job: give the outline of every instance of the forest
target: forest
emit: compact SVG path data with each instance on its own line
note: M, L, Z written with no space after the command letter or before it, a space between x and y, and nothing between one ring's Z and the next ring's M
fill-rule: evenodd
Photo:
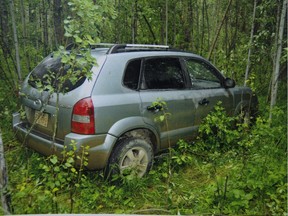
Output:
M7 166L7 186L0 180L1 196L8 200L2 203L1 213L6 214L91 213L145 214L234 215L287 215L287 59L288 55L287 40L287 0L87 0L1 0L0 9L0 143L3 142L5 159ZM61 161L56 156L47 158L26 147L16 139L12 127L12 114L16 111L22 110L18 93L22 82L31 70L51 52L62 49L72 43L86 46L97 43L162 44L198 54L210 60L226 76L233 78L237 85L249 86L259 98L259 112L255 124L248 128L242 124L236 129L232 126L235 118L226 116L220 104L204 121L199 130L199 136L195 142L191 143L181 139L175 149L169 149L169 153L155 159L153 168L147 176L141 179L126 179L116 175L111 183L105 179L101 171L92 172L72 169L69 161ZM208 129L214 126L218 128L217 132L212 132ZM67 152L68 158L74 156L74 152Z

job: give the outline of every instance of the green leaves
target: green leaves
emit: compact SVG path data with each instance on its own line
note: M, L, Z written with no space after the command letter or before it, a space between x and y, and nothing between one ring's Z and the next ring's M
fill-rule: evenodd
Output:
M45 194L51 198L52 202L52 206L57 206L58 199L59 193L69 192L71 198L70 202L73 203L73 196L77 188L79 188L86 179L82 172L84 167L87 165L87 153L88 147L82 147L78 150L74 142L72 142L70 146L64 148L61 158L55 155L51 155L51 156L45 159L45 161L39 164L39 168L42 172L37 181L39 182L37 188L38 190L42 190L42 188L45 188ZM76 163L77 161L80 169L75 169ZM73 210L73 205L70 205L71 211ZM58 214L57 209L54 209L54 212Z
M286 211L278 200L276 202L271 194L280 193L276 197L281 197L282 192L278 189L283 183L288 174L283 171L285 168L285 155L282 144L285 139L283 135L283 128L281 124L271 127L270 123L262 117L258 117L255 125L249 128L245 123L238 123L237 117L228 117L220 103L215 107L214 111L207 116L199 128L199 136L197 142L191 143L188 149L197 161L203 164L199 167L204 171L204 167L209 164L211 169L209 173L213 178L212 190L205 196L210 196L213 200L213 208L220 214L257 214L268 211L281 213ZM275 112L275 122L279 119L283 118L283 113L279 110ZM178 163L183 161L182 156L186 154L180 154L175 158ZM184 143L180 143L181 148L187 148ZM265 207L266 203L270 210Z
M155 114L156 112L156 117L154 119L155 122L164 122L164 120L166 125L168 128L168 123L167 121L171 113L167 112L168 109L167 104L165 101L160 98L157 98L157 100L152 102L152 104L149 108L149 109L154 110Z
M114 7L107 7L104 5L109 4L109 1L97 1L97 5L92 1L71 0L67 3L69 7L70 11L69 15L64 21L64 27L65 31L64 36L67 37L67 40L72 42L71 50L67 51L64 46L60 46L57 52L53 53L55 57L60 57L62 65L61 71L57 74L55 78L57 81L57 86L49 85L52 87L48 89L52 92L63 93L67 90L63 87L68 80L73 84L75 84L84 77L90 80L92 76L91 67L97 64L95 59L91 55L89 46L92 44L99 43L100 41L98 34L99 29L96 27L102 24L103 13L107 13L106 9L110 8L109 10Z
M65 36L68 37L72 37L72 38L76 44L80 44L84 46L97 42L99 39L98 35L100 30L96 26L101 26L103 17L105 17L104 13L105 14L112 14L114 13L112 5L110 1L97 1L97 5L92 1L71 0L67 3L70 9L71 13L64 22L65 28Z
M58 160L57 156L52 156L49 160L54 166L58 161Z

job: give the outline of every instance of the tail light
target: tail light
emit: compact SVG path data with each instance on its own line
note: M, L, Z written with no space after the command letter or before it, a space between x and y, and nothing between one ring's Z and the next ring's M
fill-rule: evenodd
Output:
M85 98L80 100L74 105L72 117L71 131L75 133L82 134L95 134L95 127L94 112L94 108L93 103L91 98Z

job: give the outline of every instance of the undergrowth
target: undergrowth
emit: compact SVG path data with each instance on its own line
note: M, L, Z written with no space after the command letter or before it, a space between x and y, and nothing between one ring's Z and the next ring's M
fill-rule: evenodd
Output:
M282 124L287 115L280 109L275 109L273 116L273 123L269 122L266 116L258 117L254 125L250 127L244 124L237 124L237 118L227 116L221 105L217 105L214 112L206 117L199 129L199 135L196 141L190 142L181 139L175 148L170 149L170 154L162 155L155 160L153 168L147 176L141 179L126 179L118 176L116 182L106 181L101 172L89 172L82 169L86 165L86 149L81 149L81 154L76 153L74 144L64 152L64 158L60 159L56 156L44 157L28 149L11 137L10 132L5 133L6 160L8 165L9 177L9 193L11 200L13 214L73 213L114 213L137 214L204 214L257 215L284 215L287 211L286 201L287 177L286 162L287 158L286 139L287 124ZM81 158L83 167L79 169L74 169L74 163Z

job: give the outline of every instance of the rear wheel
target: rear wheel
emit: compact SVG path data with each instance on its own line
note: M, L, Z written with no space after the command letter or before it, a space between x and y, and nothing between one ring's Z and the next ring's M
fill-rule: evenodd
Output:
M144 176L150 169L152 165L153 157L153 150L151 144L147 141L141 138L129 138L121 140L117 143L115 148L111 155L109 163L105 173L107 177L117 174L121 174L123 176L139 177L140 178Z

